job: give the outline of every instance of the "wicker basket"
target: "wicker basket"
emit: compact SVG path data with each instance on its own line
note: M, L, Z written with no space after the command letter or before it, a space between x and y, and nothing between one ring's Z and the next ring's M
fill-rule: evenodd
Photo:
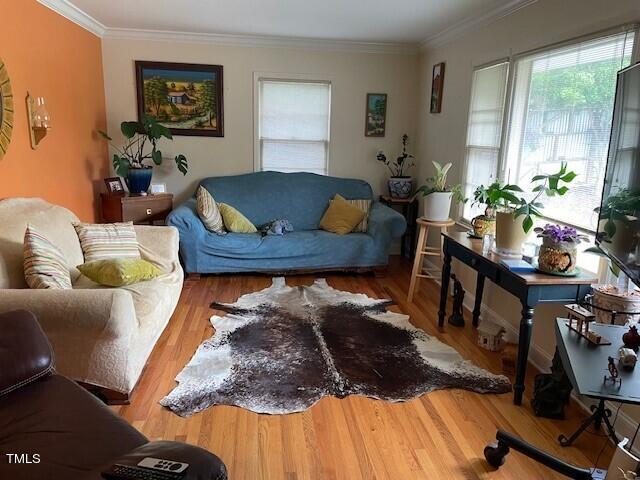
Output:
M618 312L640 312L640 294L636 293L632 294L619 294L616 287L611 285L592 285L593 293L593 305L601 309L595 308L594 313L598 322L609 324L611 321L611 314L608 310L612 310ZM615 324L620 325L624 325L628 323L638 323L640 320L640 314L621 314L616 314Z

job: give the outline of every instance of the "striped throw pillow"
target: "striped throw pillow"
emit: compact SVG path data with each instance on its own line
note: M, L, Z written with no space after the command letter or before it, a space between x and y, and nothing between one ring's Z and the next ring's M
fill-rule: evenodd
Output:
M200 186L197 191L196 196L197 204L196 209L198 215L205 226L210 231L219 234L225 234L226 232L222 216L218 207L214 199L207 189L202 186Z
M355 199L351 200L349 199L345 199L348 203L365 212L365 216L361 222L352 230L352 232L365 233L368 231L368 218L371 207L371 199Z
M90 224L82 223L74 224L81 246L84 256L85 263L100 260L119 258L140 258L139 247L134 227L132 222L126 222L122 223L100 224Z
M72 284L69 269L66 264L62 252L33 226L28 224L25 232L24 241L24 271L25 279L30 288L35 289L72 289Z

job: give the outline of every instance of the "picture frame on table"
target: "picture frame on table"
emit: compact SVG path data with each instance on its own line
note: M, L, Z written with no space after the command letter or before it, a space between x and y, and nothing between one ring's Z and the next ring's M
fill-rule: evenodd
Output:
M107 191L108 195L119 196L125 195L125 191L124 186L120 177L111 177L103 179L106 186Z

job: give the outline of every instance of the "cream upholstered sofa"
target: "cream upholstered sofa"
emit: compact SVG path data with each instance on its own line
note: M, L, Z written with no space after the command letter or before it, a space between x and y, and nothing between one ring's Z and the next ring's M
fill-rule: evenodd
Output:
M156 263L165 273L156 279L121 288L102 287L80 274L76 267L85 261L73 223L79 219L68 210L36 198L14 198L0 201L0 312L24 308L35 314L54 347L57 370L68 377L121 394L125 399L134 387L156 342L167 324L176 306L182 288L183 274L178 258L178 232L174 227L135 226L142 257ZM72 290L29 289L24 279L23 260L23 238L27 223L32 224L62 251L70 269L73 286Z

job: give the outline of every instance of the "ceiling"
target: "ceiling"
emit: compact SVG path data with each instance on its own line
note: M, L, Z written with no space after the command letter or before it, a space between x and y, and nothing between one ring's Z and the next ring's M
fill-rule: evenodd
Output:
M500 17L532 1L524 0L270 0L38 0L55 9L55 4L64 4L67 9L74 7L108 31L114 29L175 32L194 34L241 35L361 42L417 44L488 17Z

